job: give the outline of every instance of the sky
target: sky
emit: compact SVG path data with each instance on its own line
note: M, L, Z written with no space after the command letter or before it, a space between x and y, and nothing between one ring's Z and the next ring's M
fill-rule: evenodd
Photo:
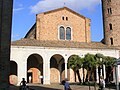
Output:
M12 36L11 34L12 41L18 40L25 37L23 36L27 35L26 34L30 29L32 27L36 20L36 14L38 14L47 11L52 10L63 7L67 7L80 14L90 19L91 19L91 40L94 41L98 42L102 40L103 38L103 32L102 15L101 0L14 0L13 5L13 10L12 27Z

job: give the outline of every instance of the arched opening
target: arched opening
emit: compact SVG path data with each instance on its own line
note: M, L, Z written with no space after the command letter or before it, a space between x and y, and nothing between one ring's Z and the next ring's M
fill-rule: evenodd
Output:
M65 29L62 25L59 29L59 39L61 40L65 40Z
M113 38L110 38L110 42L112 46L113 44Z
M14 61L10 61L10 74L9 78L10 84L17 85L18 81L17 70L17 63Z
M64 78L64 66L65 68L64 63L64 59L61 55L57 54L56 54L52 56L50 60L50 83L60 83Z
M109 25L109 29L112 30L113 30L111 22Z
M41 56L37 54L33 54L29 56L27 60L27 82L30 83L43 83L43 60Z
M66 29L66 40L71 40L71 29L72 28L68 27Z

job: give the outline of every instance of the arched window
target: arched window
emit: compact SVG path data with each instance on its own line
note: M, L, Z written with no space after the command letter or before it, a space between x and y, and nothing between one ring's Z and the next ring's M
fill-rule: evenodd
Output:
M113 38L110 38L110 42L112 46L113 44Z
M71 29L72 28L68 27L66 29L66 40L71 40Z
M65 40L65 30L63 26L62 25L59 29L59 38L63 40Z
M109 27L111 31L112 29L112 24L110 22Z
M108 8L108 14L112 14L112 8Z

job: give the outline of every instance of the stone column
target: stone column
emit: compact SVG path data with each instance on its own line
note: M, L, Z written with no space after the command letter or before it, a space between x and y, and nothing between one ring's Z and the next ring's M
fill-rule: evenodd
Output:
M106 79L106 72L105 65L103 65L103 71L104 79Z
M67 76L67 59L65 57L65 79L69 78Z
M0 0L0 90L9 90L9 75L10 69L9 71L10 63L10 50L11 34L12 14L13 0Z
M44 72L43 77L43 84L50 84L50 63L49 60L48 62L46 58L46 62L43 63L43 74Z
M98 84L99 82L99 78L98 71L98 67L96 67L96 78Z
M22 78L25 78L26 82L27 80L27 59L26 58L22 58L22 62L19 58L18 61L19 61L18 64L18 85L20 85L21 80L22 82Z

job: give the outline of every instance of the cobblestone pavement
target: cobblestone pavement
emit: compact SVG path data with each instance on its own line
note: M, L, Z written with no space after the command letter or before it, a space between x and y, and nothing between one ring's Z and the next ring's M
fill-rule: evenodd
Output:
M30 84L28 85L30 89L28 90L64 90L63 87L63 85L55 84L48 85L34 84ZM91 86L89 89L89 86L73 85L70 85L72 89L73 90L95 90L95 89L95 88ZM12 86L11 84L10 89L11 90L19 90L19 87L17 86ZM116 90L114 89L110 89L106 88L105 90ZM98 86L96 89L96 90L98 90Z

